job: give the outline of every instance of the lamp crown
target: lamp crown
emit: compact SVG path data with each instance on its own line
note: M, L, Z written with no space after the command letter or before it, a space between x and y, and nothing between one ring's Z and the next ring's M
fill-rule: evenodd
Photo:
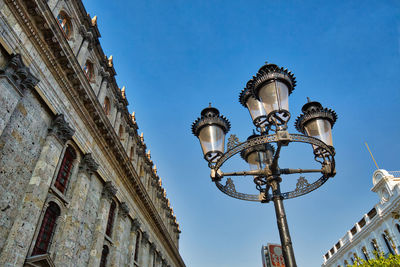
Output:
M337 115L335 111L332 110L327 108L323 108L323 106L318 102L314 101L310 101L308 97L308 103L305 104L302 108L302 110L303 114L302 114L296 119L295 124L296 129L300 132L304 133L306 131L305 130L304 126L309 122L312 120L317 119L324 119L329 121L332 127L333 127L337 119Z
M256 75L248 82L246 87L250 90L255 98L257 98L257 94L258 90L262 87L262 85L269 81L274 80L279 80L286 84L289 90L290 95L294 89L296 85L296 80L293 73L288 70L271 63L266 62L266 64L261 67L258 71Z
M192 125L192 133L197 137L198 137L201 129L206 126L211 125L216 125L220 127L224 132L226 134L230 129L230 123L228 119L221 115L220 114L218 109L213 107L211 107L211 102L209 106L201 111L201 117L195 120L195 121Z

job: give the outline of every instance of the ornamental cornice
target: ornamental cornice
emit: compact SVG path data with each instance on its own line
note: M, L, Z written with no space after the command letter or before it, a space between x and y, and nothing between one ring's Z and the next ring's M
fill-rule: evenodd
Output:
M119 207L119 211L118 212L119 216L120 216L124 218L126 218L129 214L130 210L126 202L122 202Z
M112 200L112 199L116 194L118 190L117 189L113 183L114 182L108 181L107 181L104 186L103 188L102 195L104 198L110 201Z
M22 91L26 89L32 89L39 83L39 79L34 76L31 72L29 68L25 66L25 65L20 54L12 54L9 60L4 68L0 70L0 76L6 76L18 89Z
M49 129L48 128L49 134L56 136L60 141L63 144L67 143L65 142L71 139L75 132L75 130L69 126L69 125L66 121L63 114L59 114L55 116Z
M146 243L145 244L149 242L149 235L145 230L142 234L142 240L141 238L142 243Z
M90 175L97 171L99 166L99 165L93 158L91 153L86 153L88 154L85 154L81 162L79 167L80 171L82 171L86 172Z
M132 220L131 227L131 232L135 232L140 229L141 225L141 224L138 218L136 218Z

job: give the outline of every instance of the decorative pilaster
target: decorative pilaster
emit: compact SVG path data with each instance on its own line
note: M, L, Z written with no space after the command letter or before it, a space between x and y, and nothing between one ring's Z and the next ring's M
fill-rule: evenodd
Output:
M149 235L145 230L142 234L141 245L141 256L139 262L140 262L140 266L150 266L148 265L149 261L149 247L148 249L149 241Z
M124 202L123 202L119 205L118 214L116 228L116 233L114 240L113 239L114 244L114 248L113 252L111 256L111 266L116 267L124 265L122 258L125 256L124 253L126 250L124 247L124 240L125 234L124 236L126 222L125 218L126 219L129 213L129 209L128 205Z
M156 256L155 252L156 250L156 246L154 242L152 243L150 243L149 250L149 265L150 267L155 266Z
M105 183L103 188L102 195L98 211L98 216L96 220L95 230L93 234L93 241L90 254L89 262L89 266L99 266L101 257L101 254L103 246L108 216L109 211L112 199L115 195L117 191L116 187L115 187L111 181Z
M140 228L141 224L137 218L136 218L132 220L131 225L129 241L128 254L128 262L129 266L134 267L134 258L136 242L137 237L137 233Z
M67 138L71 138L74 132L63 119L63 115L59 115L55 119L47 136L31 178L25 192L19 213L14 222L0 256L0 266L22 266L28 251L30 245L32 241L36 226L40 224L38 221L50 187L52 179L56 171L56 167L61 157L64 144ZM58 133L63 133L63 143ZM69 130L62 130L60 128Z
M11 55L9 61L6 66L2 69L0 69L0 86L1 90L0 99L0 106L2 107L0 110L0 136L5 128L8 124L15 109L24 93L25 90L28 89L32 90L36 85L39 81L30 71L30 69L23 63L20 53L15 55Z
M84 218L84 209L89 189L92 174L97 170L99 165L97 164L90 153L85 154L79 165L79 170L75 184L73 188L72 197L70 204L70 208L68 210L65 218L65 222L57 251L60 252L56 255L55 262L56 265L62 265L66 262L76 265L78 245L76 246L79 236L80 225L83 223Z

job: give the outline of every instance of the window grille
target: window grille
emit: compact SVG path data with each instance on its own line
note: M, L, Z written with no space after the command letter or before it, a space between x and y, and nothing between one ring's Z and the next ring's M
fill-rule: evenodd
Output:
M55 182L54 185L61 193L64 193L66 189L71 172L73 164L73 162L76 157L75 151L74 151L72 147L69 146L66 150Z
M111 237L112 230L114 218L115 213L116 205L114 201L112 201L109 212L107 224L106 231L106 235L110 237Z

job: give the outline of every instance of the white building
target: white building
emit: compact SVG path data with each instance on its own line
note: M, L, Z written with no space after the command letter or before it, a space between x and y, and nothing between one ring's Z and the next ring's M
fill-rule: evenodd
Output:
M379 195L380 201L357 222L323 257L324 259L323 267L330 267L345 266L353 263L356 257L367 259L374 257L374 251L383 252L386 256L390 253L395 254L400 254L400 222L399 218L400 202L400 172L389 172L380 168L373 173L373 186L371 190Z

